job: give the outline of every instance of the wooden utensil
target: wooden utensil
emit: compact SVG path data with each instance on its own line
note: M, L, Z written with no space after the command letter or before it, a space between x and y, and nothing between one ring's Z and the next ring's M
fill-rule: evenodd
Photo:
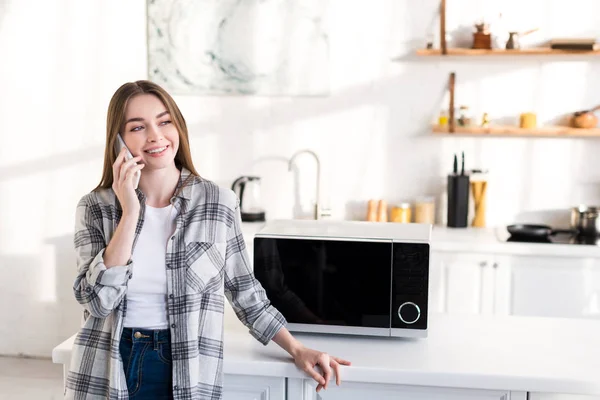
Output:
M576 113L576 114L579 113L583 113L592 112L592 113L596 111L600 110L600 105L597 106L589 110L583 110Z
M440 39L441 51L442 55L446 55L447 53L446 29L446 0L441 0L440 9Z
M449 132L454 134L455 130L455 105L454 101L455 93L455 84L456 76L455 72L451 72L449 80L449 92L450 96L449 113Z

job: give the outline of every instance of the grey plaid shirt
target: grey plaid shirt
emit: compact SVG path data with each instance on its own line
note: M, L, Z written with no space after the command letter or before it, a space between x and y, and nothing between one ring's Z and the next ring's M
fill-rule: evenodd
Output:
M241 232L241 223L238 199L231 190L220 188L212 182L191 175L188 170L183 168L176 193L171 201L177 211L175 232L167 244L166 262L167 268L167 313L170 327L173 368L173 399L218 399L222 398L223 330L224 298L228 298L239 319L248 327L251 334L263 344L267 344L286 322L283 316L271 306L260 283L254 277ZM124 316L127 311L127 284L136 268L135 262L107 269L103 261L104 251L115 231L121 216L121 209L112 188L86 194L78 203L74 241L77 257L78 275L74 284L75 297L84 308L84 323L76 337L66 384L65 399L128 399L126 380L119 348ZM144 222L145 196L138 190L141 207L140 217L137 225L134 246Z

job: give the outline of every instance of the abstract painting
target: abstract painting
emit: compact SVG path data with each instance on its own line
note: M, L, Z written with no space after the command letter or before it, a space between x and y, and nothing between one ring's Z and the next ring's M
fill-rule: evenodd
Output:
M148 63L149 79L159 84L173 94L188 95L252 95L275 96L320 96L329 94L329 54L328 37L325 30L324 15L326 11L327 0L147 0L148 35Z

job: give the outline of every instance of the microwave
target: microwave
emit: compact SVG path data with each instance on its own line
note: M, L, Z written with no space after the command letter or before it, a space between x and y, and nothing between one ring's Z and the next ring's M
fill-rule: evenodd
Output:
M278 220L269 222L253 238L253 263L255 276L264 289L272 305L280 311L288 322L288 329L293 332L302 332L393 337L427 338L430 247L432 226L428 224L410 224L355 221L307 220Z

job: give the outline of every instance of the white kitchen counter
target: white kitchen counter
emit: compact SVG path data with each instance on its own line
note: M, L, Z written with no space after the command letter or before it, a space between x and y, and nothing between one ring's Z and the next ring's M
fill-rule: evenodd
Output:
M600 321L515 317L435 315L430 316L429 338L424 339L393 339L295 334L305 345L352 361L352 366L343 368L343 380L347 382L363 382L441 387L600 395ZM305 378L303 372L297 369L288 355L273 342L264 347L240 327L228 327L225 332L224 374L297 378ZM69 362L73 337L53 349L53 362L63 364Z
M509 254L516 255L571 257L589 257L600 258L600 246L588 245L579 245L532 243L505 242L509 235L505 227L489 228L449 228L437 225L433 227L431 247L432 251L441 251L469 253ZM246 241L251 246L251 240L258 231L263 227L265 223L243 223L242 230Z
M540 243L506 242L509 235L505 227L491 228L449 228L441 226L434 226L432 233L432 251L454 251L467 253L471 252L501 254L547 256L570 257L600 257L600 246L594 245L584 245Z

